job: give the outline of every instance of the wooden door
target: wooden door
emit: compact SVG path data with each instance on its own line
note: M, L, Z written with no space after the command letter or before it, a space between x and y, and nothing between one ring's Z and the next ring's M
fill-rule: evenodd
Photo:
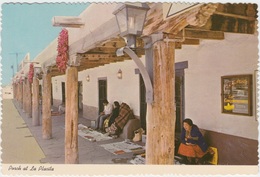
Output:
M78 84L78 98L79 96L78 103L78 109L81 110L83 109L83 102L82 104L83 99L83 95L82 91L83 93L83 88L82 81L79 81Z
M182 128L182 122L184 118L185 114L184 107L184 70L182 69L178 70L176 70L175 83L175 95L176 113L176 120L175 129L175 133L180 133Z
M65 103L65 82L62 82L62 103Z
M53 84L51 84L51 105L53 105Z
M103 111L104 108L103 103L104 100L107 99L107 80L105 79L100 79L98 80L99 96L99 113Z
M140 91L140 114L141 128L143 128L146 132L146 115L147 107L146 98L146 94L145 85L142 77L140 73L139 75L140 81L140 89L139 87Z

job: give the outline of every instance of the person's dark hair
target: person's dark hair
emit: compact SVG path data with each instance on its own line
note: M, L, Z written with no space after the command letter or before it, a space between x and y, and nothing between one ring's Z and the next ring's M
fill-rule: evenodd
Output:
M183 124L184 122L190 125L191 126L193 126L193 121L191 119L187 118L183 120Z
M114 105L117 107L121 107L120 106L118 101L114 101Z
M102 101L104 102L103 103L107 104L108 102L108 100L106 99Z

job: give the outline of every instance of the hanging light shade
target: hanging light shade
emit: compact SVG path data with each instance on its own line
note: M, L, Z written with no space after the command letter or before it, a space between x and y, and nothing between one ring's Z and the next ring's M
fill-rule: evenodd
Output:
M88 83L90 81L90 77L91 76L87 75L86 80Z
M117 75L118 79L122 79L122 70L120 68L117 73Z
M117 8L113 13L116 17L117 21L120 31L121 36L134 35L140 36L142 33L146 17L147 13L147 12L150 8L149 7L146 3L123 3L125 4L120 4Z

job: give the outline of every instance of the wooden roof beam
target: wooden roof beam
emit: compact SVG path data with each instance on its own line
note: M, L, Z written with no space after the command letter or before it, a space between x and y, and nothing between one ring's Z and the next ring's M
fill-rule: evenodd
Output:
M198 39L193 39L185 38L184 42L181 43L184 45L199 45L200 44L200 40Z
M85 53L86 54L93 54L91 53L96 54L115 54L117 49L122 47L114 48L116 47L97 47L95 48L94 48Z
M215 11L214 14L219 15L225 16L228 17L237 18L246 20L250 21L254 21L257 19L254 17L246 16L234 14L228 13L217 11Z
M198 39L204 39L219 40L223 40L224 38L224 32L220 31L214 31L200 30L188 28L185 28L184 31L184 36L185 38ZM181 32L179 32L175 37L179 38L183 37L183 33Z
M81 64L89 64L94 63L99 64L99 63L101 64L105 62L108 63L118 62L130 59L130 57L126 56L118 57L114 56L116 57L112 57L105 59L100 59L96 61L92 60L87 60L89 59L85 58L81 60Z

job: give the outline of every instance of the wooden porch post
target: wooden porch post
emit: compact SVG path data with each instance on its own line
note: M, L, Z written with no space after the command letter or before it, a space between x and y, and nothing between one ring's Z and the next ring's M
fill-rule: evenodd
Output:
M26 79L25 84L25 93L24 91L25 101L24 99L25 104L23 105L25 105L24 110L25 111L27 116L30 118L32 117L32 107L31 103L32 105L31 101L32 102L31 98L32 100L31 86L31 82L30 84L29 79Z
M14 83L14 90L13 88L14 94L14 98L16 102L17 100L17 85L18 84Z
M66 101L65 105L66 109L65 114L65 163L68 164L75 164L79 163L78 150L78 71L76 67L68 67L66 71Z
M43 139L51 139L52 137L52 128L51 111L51 74L46 71L43 75L43 87L42 104L42 135Z
M28 90L28 117L31 118L32 118L32 85L29 81L28 79L28 88L27 86Z
M18 105L20 108L20 83L18 81L17 88L17 97Z
M23 89L22 94L22 99L23 97L22 102L22 107L24 113L26 110L26 81L27 83L26 79L27 78L25 78L22 84L22 91Z
M20 107L22 110L23 106L23 83L24 82L20 83Z
M15 83L12 83L13 93L13 98L15 101Z
M39 104L39 82L38 78L34 76L33 81L33 93L32 108L32 122L33 126L38 126L40 125Z
M16 85L17 84L13 83L13 99L16 100Z
M18 81L17 86L17 99L18 105L20 108L20 83Z
M154 87L154 104L148 104L147 111L147 133L146 156L146 164L174 164L174 155L175 123L176 119L175 110L175 72L174 68L175 50L175 42L170 42L158 41L153 46L154 52L153 57L154 55L154 79L153 83Z

